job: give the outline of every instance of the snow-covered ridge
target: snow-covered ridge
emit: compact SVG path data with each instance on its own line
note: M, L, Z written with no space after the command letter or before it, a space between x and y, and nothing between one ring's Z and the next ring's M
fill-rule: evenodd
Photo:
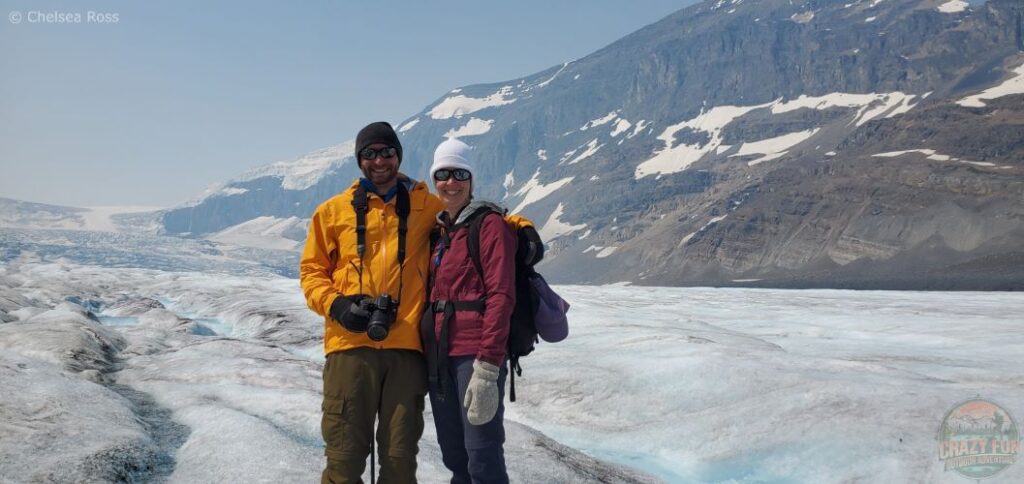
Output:
M237 178L223 183L216 184L208 188L196 198L183 204L183 207L195 206L210 198L221 196L228 196L244 193L244 189L230 186L235 183L250 181L266 177L281 177L281 188L289 190L303 190L314 185L322 178L330 172L346 163L354 161L354 139L344 143L314 151L297 159L277 162L255 168L245 172Z
M354 152L355 146L354 139L341 144L321 149L308 154L294 160L278 162L251 170L241 175L236 181L247 181L268 176L279 176L283 178L281 187L291 190L302 190L313 185L329 171L346 162L354 162Z

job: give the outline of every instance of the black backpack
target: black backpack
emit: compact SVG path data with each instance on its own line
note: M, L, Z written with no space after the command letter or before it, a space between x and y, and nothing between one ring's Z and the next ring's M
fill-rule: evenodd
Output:
M510 388L510 401L516 401L515 376L522 376L521 358L533 352L539 340L538 315L550 315L554 318L561 318L560 322L554 324L563 327L555 330L556 336L550 337L546 333L541 335L547 341L555 342L565 338L567 331L565 313L569 305L550 289L540 274L533 267L543 259L544 249L540 236L529 220L516 216L508 216L504 213L496 210L480 210L468 222L468 233L467 241L470 257L479 275L483 279L483 269L480 257L480 232L482 223L486 214L493 212L503 216L507 224L514 228L517 245L515 260L515 283L516 303L511 317L507 351L509 364Z
M521 358L533 352L540 338L550 342L562 341L568 334L566 314L570 306L551 289L541 275L534 270L534 265L543 259L544 249L540 236L529 220L515 215L509 216L493 207L475 211L467 221L460 223L468 230L467 241L469 255L481 279L484 273L480 255L480 231L484 217L492 212L502 215L506 223L514 227L517 244L515 259L515 284L516 302L511 318L507 349L510 383L510 401L516 401L515 377L522 375ZM421 337L428 368L428 377L433 384L446 379L448 324L454 312L458 310L483 312L485 308L484 300L467 301L439 301L428 305L421 321ZM435 339L434 316L437 312L445 315L439 337ZM437 243L446 243L446 237L435 231L431 236L431 248ZM444 400L445 395L441 393L439 397ZM433 284L431 280L428 290Z

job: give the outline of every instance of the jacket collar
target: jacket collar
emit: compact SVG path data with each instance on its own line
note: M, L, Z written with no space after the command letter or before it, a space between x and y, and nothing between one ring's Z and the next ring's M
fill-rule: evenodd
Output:
M476 215L479 213L493 211L502 214L508 213L506 209L492 202L483 200L472 200L469 204L460 211L456 217L454 224L450 219L450 217L447 211L442 211L437 215L437 219L440 224L451 229L454 229L464 225Z

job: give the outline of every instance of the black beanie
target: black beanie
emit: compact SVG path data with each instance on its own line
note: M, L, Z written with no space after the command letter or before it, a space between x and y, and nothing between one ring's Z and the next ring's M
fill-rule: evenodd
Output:
M361 129L356 137L355 153L357 165L361 165L362 161L359 156L359 152L370 145L377 143L384 144L396 148L399 162L402 160L402 147L397 135L390 124L383 121L378 121L370 124Z

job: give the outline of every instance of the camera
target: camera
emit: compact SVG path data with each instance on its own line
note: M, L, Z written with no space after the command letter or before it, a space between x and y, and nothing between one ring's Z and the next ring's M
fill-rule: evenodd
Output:
M378 296L372 305L372 309L366 331L367 335L371 340L379 342L384 340L388 336L390 327L396 319L397 313L398 302L391 299L389 295L385 293Z

